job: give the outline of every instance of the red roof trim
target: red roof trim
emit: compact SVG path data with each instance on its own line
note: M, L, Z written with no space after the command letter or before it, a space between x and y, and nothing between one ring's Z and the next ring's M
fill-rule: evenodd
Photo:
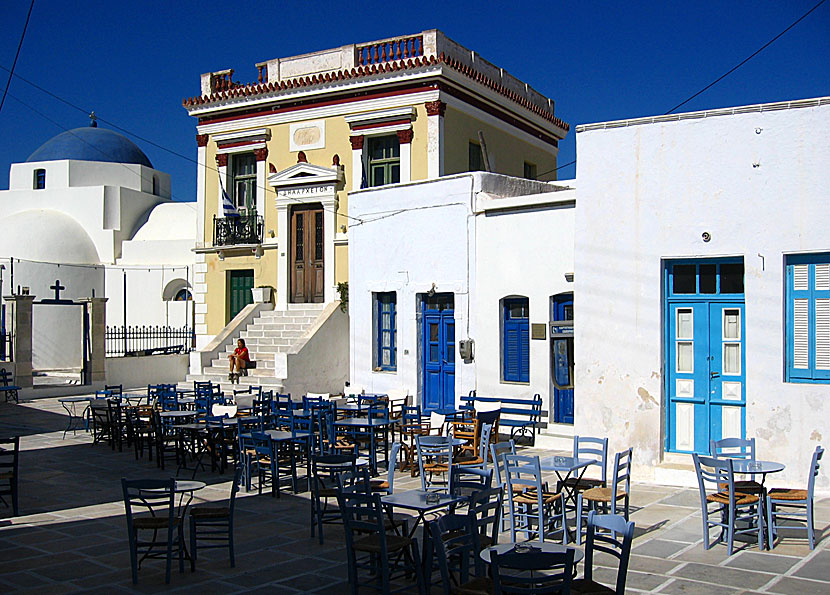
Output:
M565 130L569 130L569 125L546 110L532 103L524 97L493 80L471 67L442 53L439 57L417 57L413 59L392 61L328 73L286 80L276 83L241 85L205 96L194 97L183 100L183 106L188 107L210 104L225 99L243 96L251 96L276 92L280 90L307 87L342 80L365 77L381 73L406 70L442 63L453 69L515 102L532 112Z

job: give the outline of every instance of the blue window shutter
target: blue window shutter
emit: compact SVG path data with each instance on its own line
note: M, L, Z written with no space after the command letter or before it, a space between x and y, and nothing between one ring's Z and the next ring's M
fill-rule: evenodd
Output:
M377 360L375 365L383 370L396 371L396 292L390 292L375 293L375 319Z
M503 380L509 382L529 382L529 324L527 316L528 306L527 298L504 300L503 315Z
M786 267L786 314L787 380L795 382L811 382L826 383L830 382L830 254L789 255Z

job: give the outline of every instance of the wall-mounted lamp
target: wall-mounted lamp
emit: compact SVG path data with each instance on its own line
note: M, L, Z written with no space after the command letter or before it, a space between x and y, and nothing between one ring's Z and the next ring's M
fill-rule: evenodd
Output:
M428 291L427 294L429 297L433 297L436 293L436 284L434 283L432 283L431 287Z

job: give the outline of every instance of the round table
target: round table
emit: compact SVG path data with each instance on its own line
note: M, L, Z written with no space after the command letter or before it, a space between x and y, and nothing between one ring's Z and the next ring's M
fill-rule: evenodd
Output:
M764 475L768 473L774 473L782 471L786 468L784 464L772 461L768 461L741 459L732 459L733 472L741 474L759 474Z
M89 404L95 398L90 396L72 396L60 398L58 400L66 411L69 417L69 421L67 427L64 431L63 438L65 438L66 433L71 430L75 436L77 429L88 429L88 420L87 415ZM86 403L81 413L77 413L77 403ZM83 427L79 424L83 423Z
M179 418L192 417L198 413L194 411L181 411L176 410L172 411L163 411L158 414L162 418Z
M584 559L584 552L580 549L555 543L525 542L518 542L522 545L527 545L535 549L534 553L541 551L545 553L563 553L569 550L574 550L574 564L576 564ZM492 547L483 549L480 553L482 560L489 564L491 552L496 551L501 555L516 548L517 542L508 542L510 543L499 544Z

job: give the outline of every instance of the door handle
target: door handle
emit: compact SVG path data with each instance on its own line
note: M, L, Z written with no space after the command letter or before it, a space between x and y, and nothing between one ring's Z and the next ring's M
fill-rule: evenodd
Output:
M720 373L718 372L710 372L710 379L714 379L720 377Z

